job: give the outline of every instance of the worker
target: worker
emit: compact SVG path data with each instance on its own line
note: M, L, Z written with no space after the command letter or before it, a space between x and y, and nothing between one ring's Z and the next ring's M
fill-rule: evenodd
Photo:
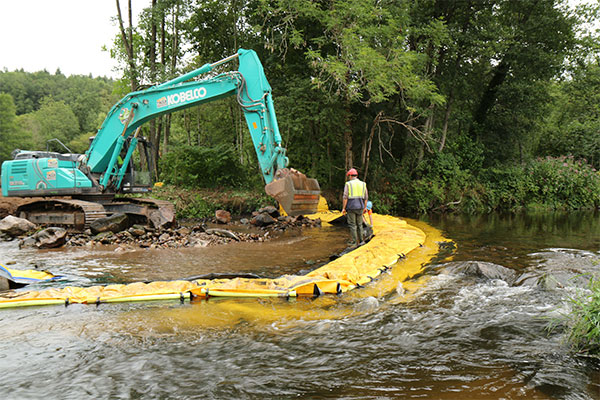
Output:
M372 210L372 203L371 201L367 201L365 213L364 211L363 215L363 221L371 227L373 227ZM368 215L369 219L369 221L366 220L365 215Z
M366 210L366 206L368 199L368 194L366 184L358 179L358 173L356 169L352 168L346 174L349 179L345 184L344 188L342 212L346 217L349 227L352 239L349 246L356 246L360 244L364 241L363 223L362 218L363 214Z

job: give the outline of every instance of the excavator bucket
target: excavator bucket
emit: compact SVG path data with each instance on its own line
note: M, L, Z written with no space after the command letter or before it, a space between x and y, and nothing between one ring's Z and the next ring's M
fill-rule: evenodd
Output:
M293 216L311 214L316 213L318 208L320 195L320 187L317 179L308 178L302 173L296 170L284 168L277 171L274 181L265 186L265 190L267 194L275 198L288 215Z

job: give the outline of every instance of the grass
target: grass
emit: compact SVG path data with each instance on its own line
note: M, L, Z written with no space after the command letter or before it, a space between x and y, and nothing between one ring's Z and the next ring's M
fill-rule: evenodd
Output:
M580 291L575 295L569 298L568 302L571 308L571 312L566 315L567 339L570 344L577 352L586 354L592 356L600 357L600 278L596 277L591 277L587 291Z

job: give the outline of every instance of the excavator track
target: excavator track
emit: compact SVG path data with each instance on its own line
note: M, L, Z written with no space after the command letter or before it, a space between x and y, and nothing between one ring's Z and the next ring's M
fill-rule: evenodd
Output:
M155 228L161 228L173 225L175 221L175 212L173 204L167 201L147 198L123 198L110 201L97 202L75 199L47 199L30 202L17 208L16 215L39 225L45 225L64 226L70 229L81 231L87 229L96 220L118 213L127 214L130 218L132 223L139 223L151 225Z
M90 227L91 223L100 218L108 217L108 213L102 204L86 201L74 199L55 199L51 200L37 200L23 205L17 208L17 215L39 225L56 225L65 226L77 230L83 230Z

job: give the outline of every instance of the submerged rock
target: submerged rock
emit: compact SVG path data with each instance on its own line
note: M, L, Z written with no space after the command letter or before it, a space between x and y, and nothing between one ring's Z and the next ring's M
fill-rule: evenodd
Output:
M470 261L468 262L460 262L450 263L445 266L444 271L449 274L459 274L492 280L495 279L499 279L511 284L513 283L517 275L515 271L509 268L489 262L475 261Z

